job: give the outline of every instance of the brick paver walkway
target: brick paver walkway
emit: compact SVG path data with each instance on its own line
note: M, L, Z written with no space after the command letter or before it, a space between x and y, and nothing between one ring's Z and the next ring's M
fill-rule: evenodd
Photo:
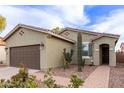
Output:
M108 88L109 78L110 67L108 66L100 66L98 67L97 67L95 71L92 73L91 74L85 81L84 85L82 86L85 88Z

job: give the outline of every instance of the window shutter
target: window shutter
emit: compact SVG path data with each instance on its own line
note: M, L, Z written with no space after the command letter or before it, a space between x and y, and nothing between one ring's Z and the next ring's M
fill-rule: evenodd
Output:
M92 43L89 43L89 56L92 56Z

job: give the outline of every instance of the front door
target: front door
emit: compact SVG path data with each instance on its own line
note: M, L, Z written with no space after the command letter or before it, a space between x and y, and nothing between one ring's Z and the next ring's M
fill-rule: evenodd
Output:
M102 58L102 64L109 64L109 45L103 45L102 48L102 56L101 54Z

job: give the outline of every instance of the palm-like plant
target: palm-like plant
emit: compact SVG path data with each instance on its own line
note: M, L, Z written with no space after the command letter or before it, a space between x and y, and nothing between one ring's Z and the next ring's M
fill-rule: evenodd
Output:
M6 18L4 18L4 17L0 15L0 32L4 30L6 26Z
M59 34L61 31L62 30L58 27L56 27L52 29L52 32L56 34Z

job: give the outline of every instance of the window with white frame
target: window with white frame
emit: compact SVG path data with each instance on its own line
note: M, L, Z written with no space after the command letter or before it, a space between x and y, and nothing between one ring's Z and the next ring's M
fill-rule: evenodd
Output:
M88 57L92 56L92 43L88 42L82 42L82 57L85 58L90 58Z

